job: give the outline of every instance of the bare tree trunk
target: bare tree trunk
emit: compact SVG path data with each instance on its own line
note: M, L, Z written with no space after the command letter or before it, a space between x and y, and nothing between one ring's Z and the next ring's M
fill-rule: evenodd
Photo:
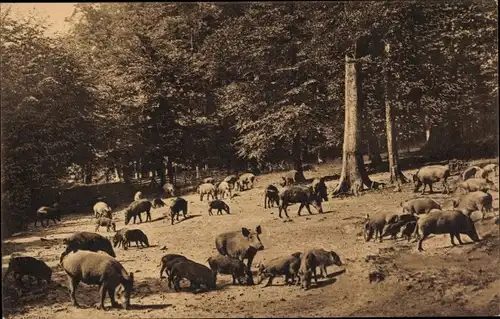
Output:
M86 184L90 184L92 183L93 171L92 163L87 163L85 166L84 179L84 183Z
M385 93L384 93L386 116L386 128L387 144L390 179L390 183L398 183L402 182L404 183L408 182L407 178L403 174L400 168L397 144L394 123L394 115L392 111L392 103L393 95L391 77L388 69L384 70ZM390 63L390 45L388 42L385 47L386 51L386 63Z
M378 139L375 135L372 128L369 128L368 135L368 149L369 147L368 155L371 162L370 166L375 169L379 169L383 162L380 153L380 149Z
M174 172L172 162L173 161L169 158L168 157L167 164L168 179L169 183L174 184ZM198 170L198 165L197 168ZM162 185L164 185L163 183Z
M126 183L130 183L130 177L132 173L132 169L130 164L127 162L125 162L123 166L123 181Z
M359 123L359 99L360 87L358 82L359 78L357 62L346 55L345 78L345 116L344 139L343 147L342 168L341 176L337 187L333 192L334 194L341 193L347 193L351 192L355 194L361 189L363 184L369 188L372 186L372 182L368 176L365 169L362 156L359 147L361 144L361 137Z
M305 177L303 171L302 161L301 154L301 141L300 134L297 134L294 139L292 149L292 153L294 164L294 168L297 172L296 179L296 181L300 183L305 181Z

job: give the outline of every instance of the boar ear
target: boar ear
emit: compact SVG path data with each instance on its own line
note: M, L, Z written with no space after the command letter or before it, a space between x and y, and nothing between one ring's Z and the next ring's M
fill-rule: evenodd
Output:
M243 236L248 237L250 233L250 232L247 228L243 227L242 230L242 232Z
M367 213L365 217L366 221L367 220L371 219L369 218L369 214Z
M262 232L261 227L259 224L256 228L256 230L257 234L261 234Z

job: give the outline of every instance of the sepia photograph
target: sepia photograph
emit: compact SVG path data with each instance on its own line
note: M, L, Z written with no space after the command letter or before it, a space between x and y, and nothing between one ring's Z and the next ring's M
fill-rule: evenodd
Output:
M497 0L381 1L321 1L0 3L2 318L193 318L398 317L500 316L499 118L498 75L498 4Z

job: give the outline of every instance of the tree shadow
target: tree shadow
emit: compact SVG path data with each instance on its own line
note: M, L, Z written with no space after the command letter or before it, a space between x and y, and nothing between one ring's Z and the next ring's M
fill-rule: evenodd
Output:
M132 302L129 308L131 310L148 310L146 309L157 310L164 309L173 305L171 304L134 304Z
M201 214L191 214L193 215L189 215L184 218L182 218L182 219L178 221L174 221L174 225L175 225L190 219L202 216Z
M63 245L63 239L61 238L42 240L39 238L35 238L31 241L21 242L4 242L2 245L2 255L4 256L9 255L13 253L17 253L21 254L29 250L45 249L49 249L57 245Z
M310 286L310 289L315 289L324 287L328 285L330 285L336 282L338 280L335 278L329 278L325 280L321 280L316 283L315 284ZM314 279L311 281L314 282Z
M325 277L329 278L333 278L345 273L346 271L346 269L344 268L340 270L329 274Z
M340 179L340 174L334 174L332 175L328 175L323 177L325 181L332 181Z

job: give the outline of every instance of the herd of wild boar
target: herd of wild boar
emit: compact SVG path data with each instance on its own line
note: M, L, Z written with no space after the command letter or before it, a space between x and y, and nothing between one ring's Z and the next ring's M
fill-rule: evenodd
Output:
M423 250L422 243L430 234L449 234L453 245L456 239L462 244L460 234L466 234L475 242L480 240L471 216L473 211L482 211L482 220L486 213L492 211L492 196L487 191L499 191L489 177L492 172L498 177L498 165L490 164L482 168L475 166L465 169L457 186L464 194L450 199L452 208L444 211L440 204L428 197L419 197L400 203L401 210L396 213L385 212L372 215L366 214L363 232L364 241L370 241L373 237L381 242L386 235L395 240L399 235L408 241L414 236L419 251ZM112 307L119 307L120 301L123 308L128 309L130 305L130 298L134 283L134 274L126 270L116 258L114 248L121 247L125 250L134 242L137 247L149 247L148 237L142 230L124 228L117 230L111 207L101 201L94 205L95 232L78 232L63 240L66 249L61 253L59 263L67 275L72 303L77 307L76 290L80 282L90 285L98 285L100 290L100 308L105 309L104 302L108 294ZM243 227L239 230L224 232L215 237L215 244L218 254L206 260L207 266L177 254L167 254L160 259L160 279L167 278L169 287L179 292L181 279L188 280L192 289L216 289L217 274L231 275L234 284L254 285L252 263L257 253L264 248L259 236L262 232L261 225L253 229ZM271 285L275 276L284 276L286 285L299 285L305 289L309 288L312 280L327 274L327 266L333 265L342 266L341 260L337 252L314 248L303 252L295 252L258 265L258 284L267 278L266 286ZM324 178L315 178L309 186L297 183L297 171L292 171L282 176L280 183L268 185L264 190L264 208L278 207L279 218L283 213L289 219L287 208L292 204L300 204L298 211L299 216L304 206L311 215L310 204L323 214L322 201L329 201ZM197 190L201 202L205 196L208 201L208 214L213 215L213 209L219 214L230 214L230 206L223 200L225 196L232 197L235 191L241 191L254 187L255 175L246 173L240 176L229 175L217 184L215 178L205 178ZM22 276L33 278L38 282L51 282L52 270L43 261L30 257L12 257L4 278L11 272L21 285ZM420 168L412 177L415 193L422 187L423 196L427 187L431 193L433 184L442 182L443 193L451 193L446 181L450 175L450 166L432 165ZM156 198L151 202L143 197L141 192L137 192L132 203L124 211L125 226L132 220L135 225L137 217L142 224L141 213L146 213L146 222L151 220L151 209L167 206L163 200ZM34 225L52 220L54 224L61 220L61 210L59 204L41 207L37 212ZM184 219L188 214L188 202L181 196L172 201L169 210L172 226L182 212ZM101 226L115 233L111 241L97 233ZM164 188L166 195L173 197L175 188L168 183ZM315 274L318 267L321 275Z

